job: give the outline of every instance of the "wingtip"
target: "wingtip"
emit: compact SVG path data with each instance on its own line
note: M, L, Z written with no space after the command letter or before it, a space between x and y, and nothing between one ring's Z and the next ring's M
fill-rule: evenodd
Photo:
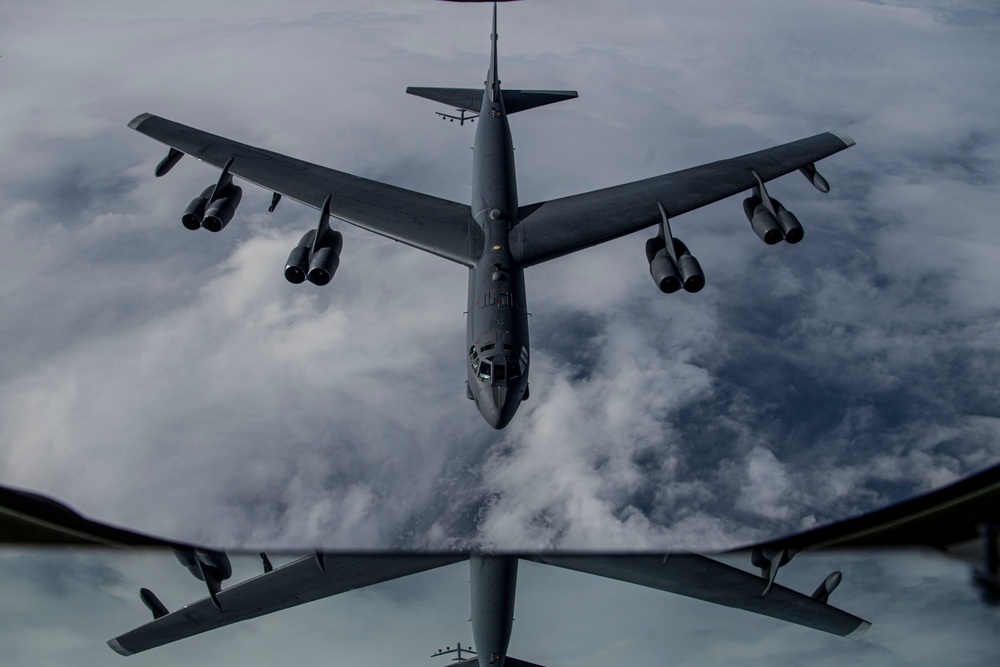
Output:
M833 132L834 136L838 137L838 138L845 143L845 147L849 147L854 146L856 142L851 136L844 132Z
M124 648L119 642L117 638L106 641L109 647L117 653L123 656L129 656L133 654L132 652Z
M867 621L862 621L860 625L852 632L845 636L849 637L856 638L863 636L868 630L872 626L871 622Z
M152 114L146 113L142 113L137 116L128 123L128 127L132 129L138 129L138 126L142 124L146 120L152 116Z

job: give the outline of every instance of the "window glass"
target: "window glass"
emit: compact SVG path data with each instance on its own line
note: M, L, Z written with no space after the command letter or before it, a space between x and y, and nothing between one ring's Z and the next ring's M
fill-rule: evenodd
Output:
M491 380L491 363L484 361L480 363L479 373L479 377L484 380L488 382Z
M505 365L499 363L494 365L493 374L493 381L505 381L506 377L505 369L506 370Z

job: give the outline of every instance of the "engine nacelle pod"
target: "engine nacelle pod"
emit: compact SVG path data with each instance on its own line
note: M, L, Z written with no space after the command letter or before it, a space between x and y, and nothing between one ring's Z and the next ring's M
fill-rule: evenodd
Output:
M232 568L229 558L224 552L220 552L202 549L182 548L172 548L176 559L189 570L193 576L200 580L205 581L206 574L219 581L226 580L232 576Z
M759 197L754 196L744 200L743 204L744 212L754 231L767 245L774 245L784 239L784 234L778 221L775 217L767 208Z
M782 205L779 201L772 199L777 215L777 220L783 232L785 241L791 244L795 244L801 241L804 235L803 227L796 217Z
M339 266L339 260L343 245L343 235L337 231L330 231L324 241L324 245L313 252L309 262L308 280L314 284L320 286L328 284Z
M309 268L310 252L315 238L316 230L311 230L304 234L297 246L292 250L287 259L284 273L286 280L293 284L300 284L306 280L306 274Z
M675 254L677 258L677 267L680 273L681 280L684 290L690 293L694 293L699 291L705 286L705 279L704 274L699 262L690 252L683 242L676 238L673 239Z
M664 240L658 236L646 241L646 251L651 277L662 293L675 293L682 287L681 275L669 254L667 253Z
M185 210L182 216L182 223L184 227L190 230L198 230L201 226L209 200L215 188L213 184L204 189L200 196L193 199Z
M223 191L222 196L211 202L206 209L202 224L205 229L212 232L219 232L231 221L242 198L242 187L231 185Z
M221 605L217 595L221 592L221 582L232 576L232 568L229 558L224 552L220 552L201 549L183 548L174 547L173 551L178 561L187 568L192 575L205 583L214 606L221 609Z

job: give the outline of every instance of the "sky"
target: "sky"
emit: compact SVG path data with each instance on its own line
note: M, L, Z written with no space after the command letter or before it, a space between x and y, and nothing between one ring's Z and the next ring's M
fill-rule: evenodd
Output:
M831 597L831 603L874 623L862 637L844 638L679 596L521 560L509 655L549 667L601 667L609 664L693 666L735 664L766 667L776 664L823 666L949 665L979 667L995 664L1000 619L997 608L984 606L971 584L965 565L928 552L800 554L778 574L780 582L808 593L834 568L844 572L843 582ZM149 587L171 611L205 597L204 585L189 575L169 553L42 549L0 551L0 579L5 603L0 606L0 636L4 658L9 664L154 667L182 664L208 664L221 667L275 664L369 666L405 664L421 667L444 667L447 661L430 657L438 648L473 645L470 618L469 564L464 562L344 594L241 623L124 658L113 654L106 641L150 620L149 613L139 600L138 588ZM261 573L257 556L233 558L235 582ZM749 569L745 557L726 559L734 566ZM276 566L292 560L292 556L272 556Z
M330 286L290 285L281 277L286 255L319 214L288 200L269 215L270 193L248 185L234 221L220 235L184 230L179 214L218 173L188 157L162 179L151 173L167 149L126 126L145 111L243 142L462 203L468 202L473 127L441 122L433 113L447 109L404 93L406 85L479 87L488 68L489 7L432 2L51 2L5 5L0 33L0 304L0 483L56 496L90 517L166 537L224 547L722 549L785 534L872 509L948 483L1000 460L999 323L1000 127L1000 12L992 2L709 2L676 4L636 0L627 9L587 0L512 3L499 8L499 72L507 88L578 89L580 98L511 117L522 205L690 167L827 131L848 132L858 145L819 163L833 190L823 196L795 173L768 187L806 226L802 244L767 247L752 234L737 196L671 221L706 271L707 287L698 294L661 295L648 277L643 232L526 270L532 346L531 395L507 430L494 432L464 396L465 268L344 224L342 265Z

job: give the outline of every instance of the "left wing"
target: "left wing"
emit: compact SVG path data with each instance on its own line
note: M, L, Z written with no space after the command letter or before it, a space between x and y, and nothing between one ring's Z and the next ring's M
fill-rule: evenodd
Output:
M420 555L408 556L386 555L360 555L350 556L318 553L304 558L223 590L217 596L221 609L217 608L209 597L160 617L142 626L108 641L109 646L119 654L129 655L244 620L260 616L315 600L468 559L466 555Z
M650 555L547 555L531 559L543 563L568 569L628 582L764 615L841 636L864 634L871 623L811 597L796 592L775 583L763 594L769 583L763 578L697 554L673 554L668 556Z
M183 153L191 155L221 169L232 159L229 173L317 209L323 209L326 198L330 197L330 214L349 223L468 266L473 266L483 251L484 238L481 229L473 220L468 206L338 171L237 142L149 114L141 114L129 123L130 127Z
M825 133L753 153L639 181L572 196L520 207L519 220L511 232L510 243L512 254L524 266L532 265L641 230L661 221L660 204L668 217L674 217L757 186L753 170L765 182L804 167L853 145L854 141L848 135Z

